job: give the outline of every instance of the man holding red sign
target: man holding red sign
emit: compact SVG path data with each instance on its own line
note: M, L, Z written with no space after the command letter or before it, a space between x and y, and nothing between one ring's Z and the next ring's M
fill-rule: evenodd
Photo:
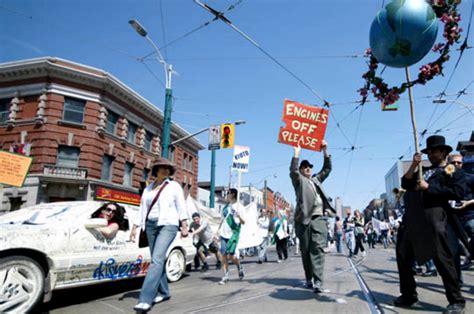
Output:
M300 243L301 254L305 273L306 283L306 287L313 288L315 293L319 293L323 292L322 284L323 282L324 258L324 249L327 245L327 224L324 218L325 214L334 216L335 211L328 200L329 198L323 190L322 183L328 176L331 171L332 167L330 156L327 152L327 143L323 139L320 144L321 149L324 155L324 163L320 172L316 175L312 175L312 170L313 166L308 160L304 160L298 165L301 148L299 145L294 148L294 155L291 161L290 172L290 176L296 194L295 225L295 231Z

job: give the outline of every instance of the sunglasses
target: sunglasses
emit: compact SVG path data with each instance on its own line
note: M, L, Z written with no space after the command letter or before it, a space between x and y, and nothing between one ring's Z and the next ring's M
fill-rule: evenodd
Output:
M462 164L462 162L460 161L453 161L451 162L449 163L454 165L457 164Z
M107 207L108 208L103 209L103 211L110 213L115 213L118 211L116 209L112 209Z

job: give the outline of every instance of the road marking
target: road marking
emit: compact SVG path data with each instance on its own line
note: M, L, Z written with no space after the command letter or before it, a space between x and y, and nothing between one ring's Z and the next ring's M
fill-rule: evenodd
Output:
M379 306L377 305L375 300L371 292L365 283L358 270L350 258L348 258L348 262L350 266L351 266L354 273L369 306L369 308L372 314L377 314L384 313L383 309Z

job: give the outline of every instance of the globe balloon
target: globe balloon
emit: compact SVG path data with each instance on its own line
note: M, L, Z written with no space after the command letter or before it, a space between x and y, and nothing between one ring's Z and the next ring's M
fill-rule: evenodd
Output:
M436 39L438 30L438 20L431 6L424 0L392 0L381 10L377 14L371 26L370 33L370 44L373 54L378 61L388 66L400 68L409 66L421 60L431 49Z

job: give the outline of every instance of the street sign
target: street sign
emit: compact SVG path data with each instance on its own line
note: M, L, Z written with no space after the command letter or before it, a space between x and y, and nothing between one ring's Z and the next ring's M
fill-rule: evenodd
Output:
M220 149L221 135L220 137L221 126L219 125L213 125L209 127L209 139L208 148L209 150L213 150Z
M299 146L306 149L320 151L321 149L321 142L324 138L328 120L329 111L319 107L302 104L291 100L285 100L282 120L286 124L285 127L280 127L278 142L293 146Z
M237 144L234 148L234 153L232 165L232 170L234 170L240 172L248 172L249 168L250 150L250 148L246 146L237 146Z

